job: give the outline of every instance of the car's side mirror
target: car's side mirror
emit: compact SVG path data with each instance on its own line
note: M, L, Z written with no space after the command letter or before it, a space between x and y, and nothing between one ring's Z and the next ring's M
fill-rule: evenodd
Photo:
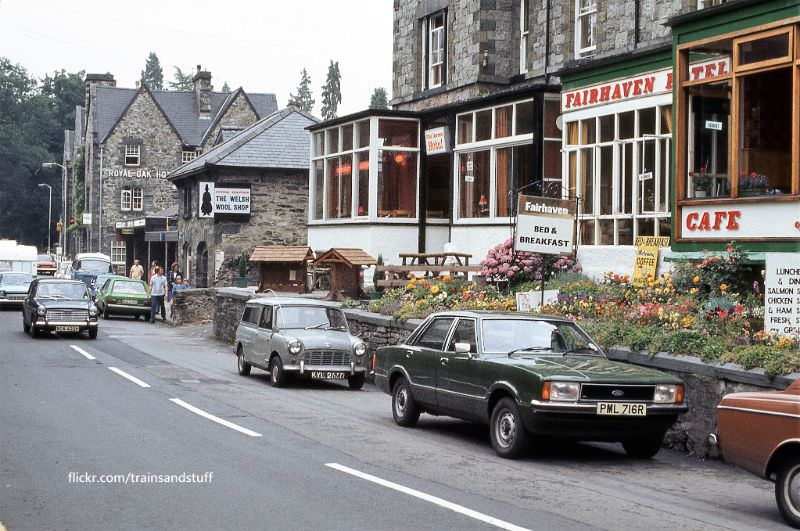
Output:
M469 343L465 343L457 342L454 346L456 355L457 354L470 354L471 347Z

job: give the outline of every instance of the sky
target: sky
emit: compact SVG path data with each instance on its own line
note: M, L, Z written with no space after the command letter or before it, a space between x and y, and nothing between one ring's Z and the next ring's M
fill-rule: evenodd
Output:
M177 65L184 72L194 72L198 64L211 73L214 89L220 91L225 81L233 89L241 86L248 92L271 92L276 94L279 107L286 106L290 93L296 92L302 68L306 68L310 76L315 105L314 114L320 115L321 95L330 59L340 62L342 101L338 110L339 116L366 109L374 87L385 87L391 98L392 54L392 0L216 0L133 0L0 0L0 55L25 67L29 74L38 77L63 68L69 72L113 73L119 87L135 87L150 51L157 53L163 69L166 89Z

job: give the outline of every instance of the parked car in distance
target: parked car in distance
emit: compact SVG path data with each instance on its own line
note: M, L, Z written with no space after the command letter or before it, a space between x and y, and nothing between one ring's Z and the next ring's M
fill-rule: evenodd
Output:
M92 297L96 299L100 290L104 285L107 280L112 279L127 279L127 277L120 275L109 273L98 274L98 275L91 279L89 286L90 293Z
M24 300L33 279L32 274L21 272L0 272L0 307L9 306L22 306Z
M147 285L144 281L131 279L124 277L113 277L106 279L99 291L95 302L104 319L108 319L110 315L133 315L136 320L143 315L146 321L150 319L151 305L151 297L147 289ZM102 278L101 274L98 279Z
M775 481L775 497L780 512L787 523L796 528L800 528L800 378L783 391L746 392L732 393L724 396L717 408L718 418L718 435L711 440L718 442L726 460L765 479Z
M415 426L421 412L455 417L489 425L491 443L498 456L511 458L522 455L531 440L541 437L589 441L619 441L631 457L650 458L659 450L666 430L687 407L683 402L684 387L680 379L660 371L609 360L598 346L573 321L563 318L507 312L462 311L433 314L422 323L403 344L378 348L374 363L375 384L391 396L394 421L401 426Z
M350 389L360 389L364 384L367 370L366 357L366 345L357 337L350 335L345 315L335 303L288 297L284 298L259 298L248 301L237 329L234 350L236 354L239 374L248 376L253 366L270 372L273 387L283 386L289 374L319 380L347 380Z
M39 278L32 281L23 303L22 313L24 331L35 338L42 332L73 333L88 332L91 339L96 339L98 333L97 308L92 301L87 288L81 281Z
M63 261L59 263L58 268L54 276L57 278L72 279L72 261Z
M109 273L115 273L109 256L99 253L80 253L75 256L73 261L72 268L73 278L82 281L88 288L92 281L98 274Z
M37 258L36 266L37 276L54 276L57 270L57 263L53 257L49 254L39 254Z

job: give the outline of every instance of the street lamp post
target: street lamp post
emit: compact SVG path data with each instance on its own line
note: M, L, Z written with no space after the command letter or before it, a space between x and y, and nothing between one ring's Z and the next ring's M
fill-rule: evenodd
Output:
M44 183L40 183L36 186L41 187L47 187L49 191L49 198L48 221L47 243L48 255L51 251L51 234L52 212L52 186Z
M47 168L60 167L62 170L62 215L61 219L62 221L61 231L59 235L59 239L62 251L62 255L66 256L67 252L66 246L67 240L66 236L67 216L67 169L64 165L54 162L42 162L42 167Z

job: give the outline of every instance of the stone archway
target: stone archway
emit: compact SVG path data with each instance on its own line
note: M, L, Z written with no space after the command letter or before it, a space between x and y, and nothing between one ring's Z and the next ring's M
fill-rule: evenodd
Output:
M195 259L196 264L195 271L195 287L204 288L208 287L208 249L206 243L203 241L198 244Z

